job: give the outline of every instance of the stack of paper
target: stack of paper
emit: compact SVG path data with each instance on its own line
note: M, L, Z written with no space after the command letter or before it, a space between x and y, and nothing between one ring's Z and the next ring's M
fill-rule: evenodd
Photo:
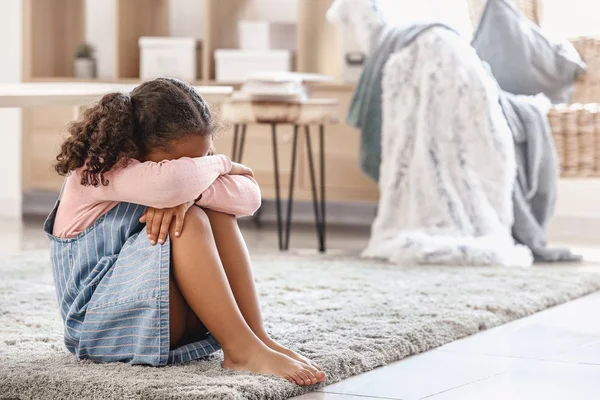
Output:
M239 92L234 93L233 98L243 100L266 101L289 102L299 102L307 100L310 96L310 91L304 82L327 81L333 79L324 75L293 73L264 73L259 75L255 75L245 81Z

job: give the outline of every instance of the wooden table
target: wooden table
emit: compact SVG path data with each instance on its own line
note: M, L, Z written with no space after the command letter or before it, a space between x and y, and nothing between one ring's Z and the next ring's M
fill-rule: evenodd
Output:
M232 99L222 104L222 117L235 124L232 154L232 160L239 162L242 160L246 133L248 124L271 124L277 220L279 250L285 250L289 249L294 186L298 137L300 127L304 127L312 193L319 252L325 252L326 248L325 170L324 137L325 124L337 123L339 119L339 105L337 99L312 99L300 102L255 101L244 99ZM294 127L287 212L285 223L285 237L281 209L280 188L277 137L277 128L278 124L290 124ZM319 149L320 189L318 194L313 159L310 130L310 125L319 125Z
M128 92L135 88L137 84L84 83L83 83L60 82L62 83L34 83L0 84L0 108L6 108L10 107L21 108L29 107L70 105L75 106L87 105L97 101L104 95L112 91ZM210 103L225 101L232 93L234 88L226 86L195 86L196 90Z
M132 84L86 83L56 83L34 83L0 84L0 108L8 109L13 108L18 110L0 110L0 123L3 137L7 138L0 147L0 217L21 217L22 185L22 130L19 109L30 107L55 106L73 106L78 111L80 106L88 105L97 101L104 95L112 91L128 92L138 85ZM219 86L195 86L196 90L210 103L219 103L227 99L233 91L233 87Z

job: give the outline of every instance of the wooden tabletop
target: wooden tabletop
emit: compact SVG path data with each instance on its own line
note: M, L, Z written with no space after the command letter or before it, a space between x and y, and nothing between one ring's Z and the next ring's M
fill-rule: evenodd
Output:
M295 102L257 101L248 99L231 99L223 103L221 107L223 118L233 123L266 123L270 124L275 123L308 124L329 124L339 122L340 116L339 101L336 99L329 99L318 98Z
M75 106L86 105L96 102L105 94L116 91L123 92L129 92L138 85L134 84L104 83L89 83L53 82L51 83L34 83L0 84L0 108L13 107L19 108L44 106L69 105ZM227 99L233 92L233 88L226 86L194 86L204 99L210 102L221 102Z

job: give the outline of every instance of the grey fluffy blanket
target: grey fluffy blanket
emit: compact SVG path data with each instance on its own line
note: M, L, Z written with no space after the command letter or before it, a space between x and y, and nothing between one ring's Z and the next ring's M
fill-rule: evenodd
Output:
M547 249L545 230L554 210L557 193L558 171L557 160L550 130L545 113L531 98L509 94L498 89L498 100L513 136L517 169L517 174L513 191L514 222L512 232L515 241L528 247L531 251L536 261L577 261L582 258L573 254L567 249ZM383 78L385 66L391 55L407 47L423 33L433 27L445 25L436 23L396 27L384 27L376 39L373 53L368 59L352 100L347 120L349 124L361 130L361 168L372 180L379 181L381 158L382 116ZM397 160L403 163L408 160Z
M395 27L387 26L382 29L374 44L375 51L367 58L366 64L352 99L347 119L347 123L361 130L361 148L360 161L363 172L376 182L379 180L379 169L381 162L382 96L382 85L383 69L390 55L402 49L408 45L422 33L435 26L446 26L439 23L430 23Z
M557 261L580 261L583 257L573 254L569 249L552 249L547 247L545 231L554 211L557 195L557 183L559 176L559 171L556 153L550 127L546 115L531 96L518 96L502 91L500 95L500 103L512 133L515 146L515 153L517 164L517 175L513 195L514 224L512 230L512 234L516 241L529 247L536 261L552 262Z

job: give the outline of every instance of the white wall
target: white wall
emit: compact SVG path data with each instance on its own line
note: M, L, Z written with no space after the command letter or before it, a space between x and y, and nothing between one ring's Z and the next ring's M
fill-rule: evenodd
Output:
M417 1L411 0L379 0L379 5L386 21L391 24L404 24L412 22L441 22L447 24L465 37L471 39L473 32L473 25L470 18L468 2L465 0L421 0Z
M542 26L548 33L558 38L585 36L596 36L600 35L600 1L596 0L545 0L543 4L541 20Z
M21 109L0 109L0 125L2 140L0 151L0 217L21 217L22 187ZM18 0L0 1L0 83L19 83L22 79L22 1Z
M116 0L85 0L85 35L86 41L93 45L96 49L97 71L99 78L110 79L114 76L115 50L115 30Z

